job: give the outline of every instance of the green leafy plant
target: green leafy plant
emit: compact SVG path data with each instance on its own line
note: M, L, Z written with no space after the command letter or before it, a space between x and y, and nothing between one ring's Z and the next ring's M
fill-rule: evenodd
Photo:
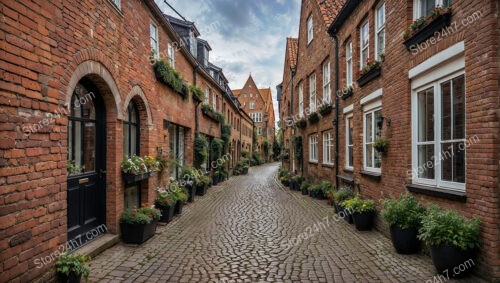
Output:
M67 163L67 173L68 175L72 175L82 173L84 169L83 168L82 166L79 166L74 163L76 162L72 160L68 160Z
M304 129L307 125L307 119L306 121L305 117L300 118L297 122L296 120L295 126L300 129Z
M208 176L201 176L198 180L198 182L197 183L202 186L207 186L211 184L212 182L212 178Z
M203 111L210 112L214 112L214 110L212 106L212 105L205 103L203 103L202 106L201 105Z
M229 143L231 134L231 125L225 124L221 126L221 137L224 141L226 145Z
M155 203L155 206L163 208L169 207L175 205L176 201L177 201L176 194L173 193L173 190L172 192L160 193L157 196L154 203Z
M87 281L90 272L90 268L87 263L92 259L88 256L86 256L76 253L71 254L65 253L61 253L58 257L55 263L57 273L67 276L68 278L72 274L76 276L83 276L86 281Z
M193 85L191 85L190 84L189 89L191 92L192 96L194 100L200 102L204 100L204 95L203 91L199 88Z
M331 113L332 109L332 103L327 102L323 102L318 108L318 112L322 115L326 115L330 113Z
M135 207L130 209L126 209L122 214L120 218L120 223L130 224L134 225L147 224L151 223L155 219L159 219L161 214L159 210L149 206L144 205L140 208Z
M422 220L422 226L419 230L419 239L420 239L429 245L438 246L442 244L447 244L452 245L463 250L471 249L480 247L481 240L480 231L480 220L476 218L469 220L455 211L447 210L443 211L433 204L427 210Z
M207 160L208 155L207 146L207 141L204 135L202 135L198 133L195 138L194 145L194 160L196 167L200 168Z
M179 72L178 72L167 63L163 60L155 60L154 68L158 75L160 80L167 85L172 88L175 92L179 94L185 99L187 99L189 94L189 89L181 76Z
M185 188L182 188L173 192L174 193L177 200L181 201L181 203L186 204L188 201L188 193L187 193Z
M313 112L309 115L308 119L311 123L315 123L319 121L320 120L320 116L319 116L318 112Z
M302 137L300 136L294 136L293 138L293 142L295 157L296 161L300 164L302 163L303 157L303 144Z
M451 13L452 10L448 3L447 5L441 6L437 6L430 12L429 16L424 16L420 18L413 21L405 30L403 34L403 37L405 40L409 38L415 34L419 31L429 23L433 21L440 16L449 13Z
M335 203L339 204L346 200L347 200L354 197L354 193L353 193L352 189L351 189L347 187L343 187L345 188L341 188L337 191L333 193L333 196Z
M148 173L148 168L143 158L135 155L131 157L125 157L121 164L121 168L123 173L138 174Z
M215 114L214 114L217 121L221 122L219 123L223 123L225 122L225 118L223 114L219 112L215 112Z
M310 186L311 188L311 183L310 183L306 181L304 181L301 185L301 187L300 185L301 190L309 190Z
M379 139L376 139L373 145L373 148L379 152L386 152L387 150L388 145L388 141L387 140L382 138L377 138Z
M365 66L362 67L362 69L357 71L357 76L358 78L363 76L373 69L380 68L382 63L382 61L376 60L374 60L370 58L368 58Z
M416 227L420 227L422 218L425 212L425 209L415 199L413 195L407 193L400 196L399 199L385 199L381 201L383 208L381 215L387 222L391 226L395 225L399 227L404 229Z
M358 196L355 197L342 202L342 206L348 210L349 210L354 213L361 213L366 212L375 211L376 207L375 205L375 201L371 200L364 200L362 199Z

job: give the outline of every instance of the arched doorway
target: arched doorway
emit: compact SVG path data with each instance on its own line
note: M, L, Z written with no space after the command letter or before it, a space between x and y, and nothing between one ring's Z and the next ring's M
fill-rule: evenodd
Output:
M97 88L89 79L83 78L75 87L71 98L70 113L68 120L68 152L67 169L68 173L67 182L67 215L68 237L69 241L76 239L79 246L91 239L83 235L105 223L106 203L105 175L106 171L106 111L102 97Z

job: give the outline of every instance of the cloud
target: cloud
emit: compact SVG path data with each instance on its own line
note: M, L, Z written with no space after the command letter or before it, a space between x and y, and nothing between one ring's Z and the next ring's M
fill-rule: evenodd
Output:
M276 99L276 86L282 81L286 42L286 37L291 36L297 37L299 22L301 0L209 0L205 1L189 0L167 0L173 7L188 20L195 22L203 38L208 41L213 50L210 54L210 61L223 69L226 76L230 82L230 88L242 88L250 72L259 87L271 87L273 94L273 98ZM162 10L169 15L178 16L161 0L155 0ZM218 28L209 33L205 33L205 27L218 22ZM278 118L277 101L275 100L274 105L276 116Z

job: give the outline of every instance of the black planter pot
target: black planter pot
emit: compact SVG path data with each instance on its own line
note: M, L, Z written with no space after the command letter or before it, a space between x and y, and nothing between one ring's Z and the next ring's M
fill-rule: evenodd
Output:
M298 186L297 182L293 180L291 180L290 183L290 189L293 190L297 190L297 186Z
M411 228L401 228L395 225L390 226L391 239L394 247L399 254L412 254L416 253L420 250L421 246L421 241L417 238L418 234L418 228L413 227Z
M323 191L318 191L317 194L317 199L322 200L326 199L325 194Z
M290 182L288 181L283 181L282 183L285 187L289 187L290 186Z
M184 205L179 199L176 203L174 211L175 216L176 215L180 215L182 213L183 205Z
M331 113L333 109L333 106L332 105L328 105L328 106L324 108L319 110L319 113L323 116L325 116Z
M345 208L341 205L337 205L339 212L338 211L339 216L341 216L347 223L352 224L354 223L353 217L351 213Z
M438 273L447 273L450 277L459 278L464 277L468 274L473 270L475 256L478 250L474 249L463 250L457 247L447 244L442 244L439 246L430 245L430 251L433 263Z
M196 188L196 195L200 196L204 196L205 195L207 190L207 186L206 185L200 186L202 185L197 185Z
M174 203L174 205L166 207L160 206L158 206L158 210L159 208L161 212L161 216L159 221L163 223L167 223L171 222L174 216L175 210L176 205Z
M148 179L150 177L150 173L136 174L126 173L122 173L122 177L124 181L125 184L130 184L144 180Z
M81 282L82 274L78 275L77 275L73 273L71 271L69 275L66 275L61 273L57 273L57 275L59 282L64 283L79 283Z
M360 87L365 85L372 80L380 76L381 72L381 67L377 67L372 69L363 75L357 80L358 84Z
M142 244L154 235L158 221L159 220L154 220L148 224L134 224L120 223L121 235L122 239L125 243L138 244Z
M196 188L194 185L186 185L186 187L188 191L188 202L194 202L195 198Z
M320 118L318 114L316 113L312 114L309 117L309 122L312 124L319 122Z
M214 176L212 179L212 185L214 185L214 186L218 184L219 182L219 176Z
M309 193L307 189L302 189L301 191L302 195L308 195Z
M243 168L242 173L243 175L247 175L248 173L248 168Z
M409 38L403 42L407 49L410 50L426 40L435 35L439 32L444 28L450 25L451 21L451 16L452 16L451 12L444 14L439 16L431 22L423 27Z
M353 94L353 89L342 89L342 94L341 98L344 100L352 96Z
M311 191L310 195L311 197L316 199L318 196L318 192L314 191Z
M370 212L366 212L358 213L356 212L352 214L352 217L354 221L355 226L358 231L368 231L372 229L374 220L374 212L372 211L368 211Z

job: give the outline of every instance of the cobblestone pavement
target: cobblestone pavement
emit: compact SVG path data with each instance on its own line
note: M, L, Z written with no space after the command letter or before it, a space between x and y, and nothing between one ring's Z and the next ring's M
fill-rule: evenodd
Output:
M396 254L389 239L375 231L357 232L354 227L333 217L333 209L323 201L314 200L283 188L276 179L278 163L251 168L248 175L233 177L220 186L214 187L203 197L198 197L194 203L185 207L182 215L166 226L159 226L156 235L141 246L126 245L121 243L105 251L91 262L90 282L427 282L433 282L434 270L430 258L424 255L405 256ZM302 233L308 233L308 239L295 240ZM291 248L285 245L292 239Z

